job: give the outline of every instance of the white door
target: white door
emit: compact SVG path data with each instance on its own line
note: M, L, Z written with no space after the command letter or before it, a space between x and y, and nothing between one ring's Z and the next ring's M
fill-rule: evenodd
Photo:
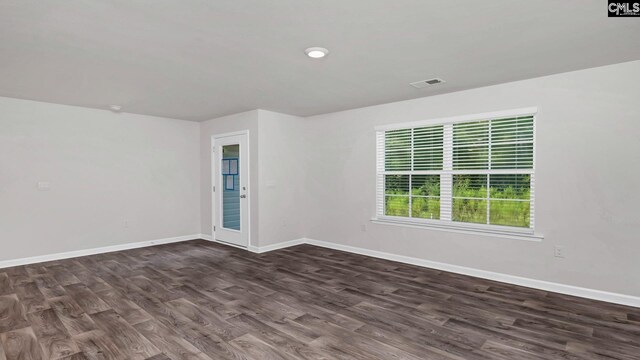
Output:
M241 246L248 247L249 222L248 216L249 212L248 189L249 180L248 175L248 146L247 133L222 136L213 137L212 175L214 196L213 209L214 238L219 241Z

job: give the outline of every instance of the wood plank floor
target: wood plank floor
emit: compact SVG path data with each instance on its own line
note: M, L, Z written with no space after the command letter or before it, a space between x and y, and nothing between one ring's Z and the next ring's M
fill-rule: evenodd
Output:
M29 359L260 359L640 359L640 309L571 297L306 245L297 246L260 255L199 240L4 269L0 269L0 360Z

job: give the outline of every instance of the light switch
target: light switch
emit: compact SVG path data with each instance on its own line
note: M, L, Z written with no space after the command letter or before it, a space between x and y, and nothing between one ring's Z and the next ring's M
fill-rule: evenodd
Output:
M42 191L46 191L50 190L50 182L42 181L41 181L37 183L38 190Z

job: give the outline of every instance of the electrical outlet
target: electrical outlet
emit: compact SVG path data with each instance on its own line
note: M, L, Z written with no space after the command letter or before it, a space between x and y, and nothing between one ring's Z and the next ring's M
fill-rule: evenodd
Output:
M362 232L366 232L367 231L366 224L362 224L361 226L361 230Z
M39 181L37 184L37 186L38 190L42 191L46 191L50 190L50 182L46 181Z
M556 245L554 248L554 256L558 258L564 258L565 256L565 251L564 246L562 246Z

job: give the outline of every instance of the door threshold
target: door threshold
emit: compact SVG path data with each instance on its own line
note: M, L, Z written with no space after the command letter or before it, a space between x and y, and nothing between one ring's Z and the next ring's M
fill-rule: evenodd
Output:
M231 246L237 248L245 250L248 250L249 248L250 247L236 244L221 240L213 238L212 237L212 241L215 242L219 243L223 245Z

